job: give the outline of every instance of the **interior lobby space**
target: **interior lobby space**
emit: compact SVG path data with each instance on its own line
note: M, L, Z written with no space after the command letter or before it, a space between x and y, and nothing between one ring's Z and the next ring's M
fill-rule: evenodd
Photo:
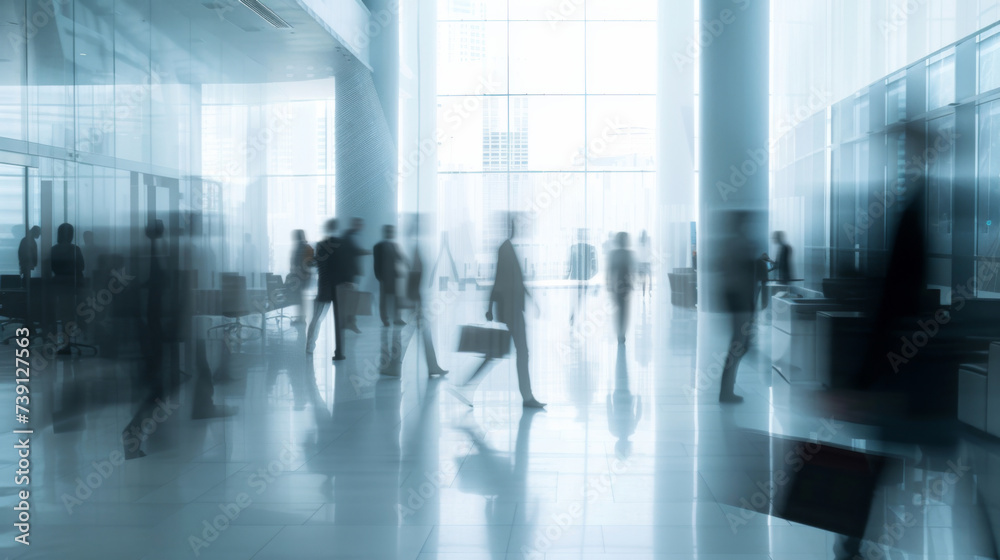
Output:
M12 559L240 560L381 559L432 560L1000 560L1000 220L1000 78L1000 0L0 0L0 403L10 418L0 434L0 558Z

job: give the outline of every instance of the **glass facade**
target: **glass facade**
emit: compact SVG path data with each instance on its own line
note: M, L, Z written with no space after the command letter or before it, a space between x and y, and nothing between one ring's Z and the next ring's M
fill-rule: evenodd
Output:
M94 232L93 244L107 252L126 254L143 244L142 230L149 219L163 219L170 236L192 232L193 215L204 225L201 241L215 256L204 263L198 283L217 287L221 271L245 274L251 286L260 286L260 272L286 272L291 228L304 228L314 241L333 207L334 185L333 67L288 68L281 80L239 45L246 32L224 18L227 10L144 0L126 2L106 0L9 0L0 5L5 40L0 41L0 150L2 166L0 182L4 204L0 245L16 246L34 224L44 228L39 244L42 261L60 223L74 224L80 244L83 232ZM16 252L1 251L2 274L18 274Z
M995 133L993 100L997 95L997 21L1000 17L1000 1L976 0L961 9L949 1L908 2L904 0L864 3L835 0L808 2L772 1L772 136L771 227L786 231L793 247L800 247L793 266L805 271L806 287L820 288L824 278L858 274L881 274L898 216L917 197L921 204L931 258L928 282L941 290L946 303L953 288L971 282L986 291L982 265L972 264L994 256L991 239L990 190ZM976 152L975 159L957 155Z
M441 231L446 232L461 277L489 277L497 248L508 233L501 216L508 211L527 213L531 239L520 250L526 261L526 274L539 279L565 278L569 247L577 238L577 228L585 229L590 243L600 247L611 232L628 231L634 238L652 225L655 194L656 1L646 0L624 4L593 0L554 4L522 1L442 0L438 2L437 54L438 98L438 213Z

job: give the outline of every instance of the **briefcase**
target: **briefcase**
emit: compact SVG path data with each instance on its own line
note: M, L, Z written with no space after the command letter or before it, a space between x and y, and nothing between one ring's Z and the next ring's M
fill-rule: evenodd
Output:
M509 353L511 344L511 335L507 329L472 325L465 325L461 327L458 352L479 354L489 358L503 358Z
M775 503L775 515L790 521L857 538L863 537L880 475L886 458L826 444L813 444L813 448L807 451L803 449L804 459L801 469L793 473L785 491Z
M359 291L347 285L339 285L337 289L338 306L340 307L340 313L345 316L362 315L372 315L372 302L371 293Z
M761 456L761 463L743 465L747 470L771 474L725 500L733 506L844 535L861 538L864 534L880 476L892 457L840 447L829 443L799 439L778 435L739 430L740 439L758 448L770 447L769 453ZM776 458L778 462L771 462L766 456Z

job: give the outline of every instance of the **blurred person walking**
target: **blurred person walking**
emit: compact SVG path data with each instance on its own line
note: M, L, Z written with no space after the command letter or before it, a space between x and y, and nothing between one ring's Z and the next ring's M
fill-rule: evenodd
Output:
M740 362L748 350L754 315L757 277L757 267L753 246L749 239L750 212L740 211L731 213L729 239L723 244L724 253L720 258L721 265L719 278L723 285L723 303L730 316L732 333L727 355L722 374L719 401L723 403L738 403L743 401L743 397L735 393L735 381Z
M413 319L416 323L415 327L423 342L427 367L429 376L444 375L449 372L442 368L438 362L433 341L430 320L427 316L423 291L424 281L424 274L420 248L422 236L421 225L419 219L413 225L414 248L409 270L406 281L406 297L413 305Z
M509 236L498 249L495 278L485 316L488 322L494 320L494 305L497 311L496 320L505 324L510 334L516 354L516 365L519 388L525 408L543 408L545 404L537 400L533 395L529 373L529 356L527 342L526 322L524 314L526 300L531 296L524 283L524 277L519 258L512 243L517 234L513 217L509 222ZM494 359L487 356L470 378L460 387L453 389L453 395L467 405L472 406L471 396Z
M379 283L379 307L380 317L385 327L390 326L390 305L391 307L393 323L398 326L406 325L400 316L400 300L398 294L398 281L402 275L401 269L405 266L406 262L399 247L395 241L395 227L391 225L384 225L383 230L383 240L376 244L373 249L373 265L375 278Z
M634 279L636 271L636 262L634 253L629 248L629 241L627 232L619 232L615 238L616 248L610 252L607 268L607 287L612 296L616 310L616 323L618 343L624 344L627 325L630 297L634 287Z
M315 349L319 328L332 303L335 329L335 348L334 360L345 360L342 332L343 328L337 296L338 286L346 282L348 270L345 270L343 241L335 235L338 225L337 219L329 219L325 226L327 237L317 245L314 258L315 265L318 270L318 279L317 294L314 301L312 317L307 330L306 343L306 354L312 354Z

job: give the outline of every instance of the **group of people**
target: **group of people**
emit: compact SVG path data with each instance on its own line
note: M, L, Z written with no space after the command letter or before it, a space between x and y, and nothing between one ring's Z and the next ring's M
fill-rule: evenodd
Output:
M355 217L341 234L337 218L326 222L327 237L312 247L302 230L294 230L290 272L286 286L299 295L304 317L306 287L310 284L314 269L318 276L318 286L306 335L306 353L313 354L321 325L331 306L334 311L335 352L332 360L345 360L344 328L360 333L356 319L357 278L362 275L361 256L373 255L373 273L379 284L379 315L384 326L405 326L401 310L410 308L427 350L428 372L433 376L448 373L437 362L432 338L422 306L423 264L417 242L409 259L396 241L396 228L390 224L383 227L383 239L368 251L357 242L365 222ZM544 407L533 395L529 374L525 310L526 300L531 299L514 246L515 224L511 220L509 237L498 249L495 280L490 295L486 317L489 322L495 318L507 327L515 349L519 386L526 407ZM776 260L763 253L753 263L737 258L727 259L725 304L733 319L733 348L746 348L749 341L745 325L753 319L758 294L764 302L764 286L773 270L781 283L791 280L791 250L782 232L776 231L772 239L779 246ZM611 235L612 244L604 246L606 285L616 309L615 327L619 344L624 344L632 292L640 285L645 295L650 284L651 253L648 233L641 232L638 253L632 249L626 231ZM85 250L74 244L75 229L68 222L57 229L57 242L49 252L54 285L67 293L84 283L84 269L96 250L92 232L84 232ZM586 241L586 230L580 229L577 242L570 249L568 279L578 282L577 297L569 318L572 325L589 288L588 283L597 273L597 249ZM22 281L25 285L39 262L37 242L42 229L34 225L19 245L18 258ZM740 399L733 391L740 355L730 356L724 369L720 401L737 403ZM471 404L471 394L493 360L488 357L472 376L451 391L461 400ZM735 254L748 254L737 246L747 238L739 234L730 247ZM303 316L295 321L304 323Z
M313 306L312 317L307 330L306 343L306 353L312 354L315 348L319 327L332 305L335 319L335 353L332 360L344 360L343 329L348 328L360 333L353 310L341 309L345 294L355 287L356 279L361 274L360 257L372 253L358 246L357 238L364 226L363 219L353 218L350 227L341 236L337 236L339 224L337 219L328 220L325 226L327 237L316 245L315 251L309 246L302 231L298 229L294 234L297 244L292 255L292 271L295 280L302 287L308 284L311 274L311 268L316 268L318 275L318 287Z
M419 242L414 243L413 255L408 259L396 241L396 231L393 225L383 225L383 239L369 251L361 248L355 241L363 226L363 220L354 217L349 228L342 237L337 235L338 221L333 218L326 223L327 237L312 249L301 230L292 233L296 246L292 253L292 272L290 281L302 288L309 284L312 269L318 270L317 291L306 335L306 353L314 353L320 327L330 307L334 308L335 361L346 359L342 328L353 328L359 332L352 316L355 310L350 308L353 301L345 301L345 295L356 288L356 279L360 274L359 257L372 254L374 274L379 283L379 312L384 327L406 325L400 310L409 308L425 346L429 376L443 376L449 372L438 364L424 305L422 290L424 274ZM546 405L534 397L530 383L526 325L524 314L526 301L531 298L524 281L524 275L512 241L516 230L511 220L509 238L498 248L496 276L485 316L488 322L495 320L506 325L515 349L519 387L525 408L540 408ZM451 387L453 396L471 406L471 397L493 360L487 356L481 365L468 379Z
M85 245L82 249L74 243L75 233L75 227L68 223L63 223L57 229L57 243L51 247L50 257L51 271L54 278L61 283L70 280L77 284L84 279L84 269L86 262L94 260L96 249L93 232L85 230L83 237ZM21 241L18 248L18 263L22 286L27 287L33 271L39 264L38 240L41 236L42 231L40 227L36 225L28 230L27 234ZM90 253L86 259L84 253Z
M318 243L314 250L308 243L302 229L292 233L296 245L291 256L291 271L287 285L296 288L301 298L303 313L305 308L305 288L311 280L312 268L318 272L318 285L311 319L306 332L306 354L312 354L315 349L320 327L329 309L333 307L335 340L334 361L346 359L343 332L344 327L360 333L356 320L357 279L361 274L360 257L374 255L374 274L380 285L379 309L384 327L406 325L401 316L404 300L399 293L399 281L406 278L405 301L413 307L418 329L422 331L427 350L428 368L431 375L442 375L448 372L437 364L432 341L423 316L421 290L423 267L418 248L414 249L413 257L408 261L395 240L395 226L389 225L383 226L383 239L370 251L361 247L357 240L364 226L363 219L353 218L349 229L338 237L338 219L328 220L325 226L327 237Z
M75 306L75 290L83 288L85 283L84 269L87 263L93 268L96 250L93 233L89 231L84 232L85 249L75 244L75 227L68 223L63 223L57 229L57 243L50 248L49 261L52 278L52 300L59 319L72 314L72 310ZM36 225L28 230L27 234L21 241L18 247L18 262L22 288L27 288L34 270L39 264L38 240L41 236L42 230ZM67 343L58 350L64 355L70 351Z

